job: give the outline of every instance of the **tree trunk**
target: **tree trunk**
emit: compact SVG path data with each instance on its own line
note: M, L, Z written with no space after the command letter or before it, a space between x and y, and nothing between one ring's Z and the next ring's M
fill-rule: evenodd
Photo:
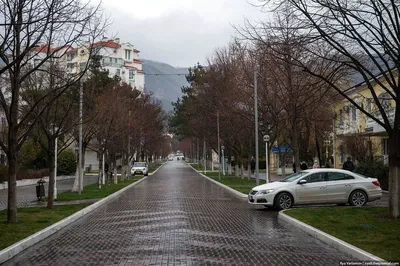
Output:
M48 191L47 208L51 209L52 207L53 209L54 201L54 188L55 180L54 176L55 166L55 155L54 151L55 147L54 142L56 141L52 138L48 138L48 151L49 171L49 178Z
M295 171L296 173L299 172L300 161L299 156L299 147L298 142L297 129L296 131L297 126L295 122L294 125L292 132L292 137L293 135L292 142L292 149L294 152L294 157Z
M391 135L389 139L389 213L391 217L396 219L400 218L400 105L397 103L395 114L395 118L393 130Z
M17 221L17 208L16 197L17 199L16 190L16 185L17 165L18 165L16 153L16 145L12 145L17 143L16 142L15 140L14 144L9 142L9 150L7 154L8 160L8 200L7 205L8 203L7 216L7 222L10 223L16 223ZM11 138L13 137L9 137L9 141Z

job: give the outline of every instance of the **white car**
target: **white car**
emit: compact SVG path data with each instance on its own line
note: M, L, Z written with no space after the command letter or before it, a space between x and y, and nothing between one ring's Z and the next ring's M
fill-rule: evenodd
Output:
M279 209L287 209L294 205L313 204L323 204L327 203L342 204L348 203L353 206L362 206L369 202L382 198L382 191L379 183L377 179L367 177L345 170L325 168L318 169L311 169L302 171L289 176L279 181L274 182L257 186L252 189L248 195L248 202L251 204L263 205L267 207L273 207Z
M132 168L131 169L131 173L132 175L139 174L143 174L144 176L148 176L148 164L145 162L134 162L134 164Z

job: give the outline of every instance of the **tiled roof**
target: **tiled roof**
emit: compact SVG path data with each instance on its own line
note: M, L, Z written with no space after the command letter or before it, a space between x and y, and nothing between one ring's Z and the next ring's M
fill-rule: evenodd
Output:
M134 59L132 60L136 63L144 63L139 59Z
M136 53L140 53L140 51L136 49L134 49L132 50Z
M113 48L119 48L121 45L120 44L115 42L111 40L107 40L109 41L100 41L95 43L94 42L92 46L101 46Z

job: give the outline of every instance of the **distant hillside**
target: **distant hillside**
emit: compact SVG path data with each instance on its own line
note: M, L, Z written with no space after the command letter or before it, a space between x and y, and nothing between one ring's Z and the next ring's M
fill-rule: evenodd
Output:
M155 97L159 99L162 103L165 110L168 111L172 110L171 102L174 102L182 95L181 90L182 86L187 86L188 84L186 80L185 74L188 74L188 68L176 68L168 64L150 60L142 59L143 63L143 69L145 73L145 92L153 92Z

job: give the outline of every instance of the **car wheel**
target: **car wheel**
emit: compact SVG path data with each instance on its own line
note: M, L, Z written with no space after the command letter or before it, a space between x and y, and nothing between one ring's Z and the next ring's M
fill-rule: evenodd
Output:
M289 209L293 204L293 200L290 194L285 192L284 193L278 194L275 198L275 208L279 210Z
M349 203L352 206L364 206L367 202L367 195L364 191L360 190L355 190L350 194Z
M148 173L147 173L145 174L144 175L144 176L148 176Z

